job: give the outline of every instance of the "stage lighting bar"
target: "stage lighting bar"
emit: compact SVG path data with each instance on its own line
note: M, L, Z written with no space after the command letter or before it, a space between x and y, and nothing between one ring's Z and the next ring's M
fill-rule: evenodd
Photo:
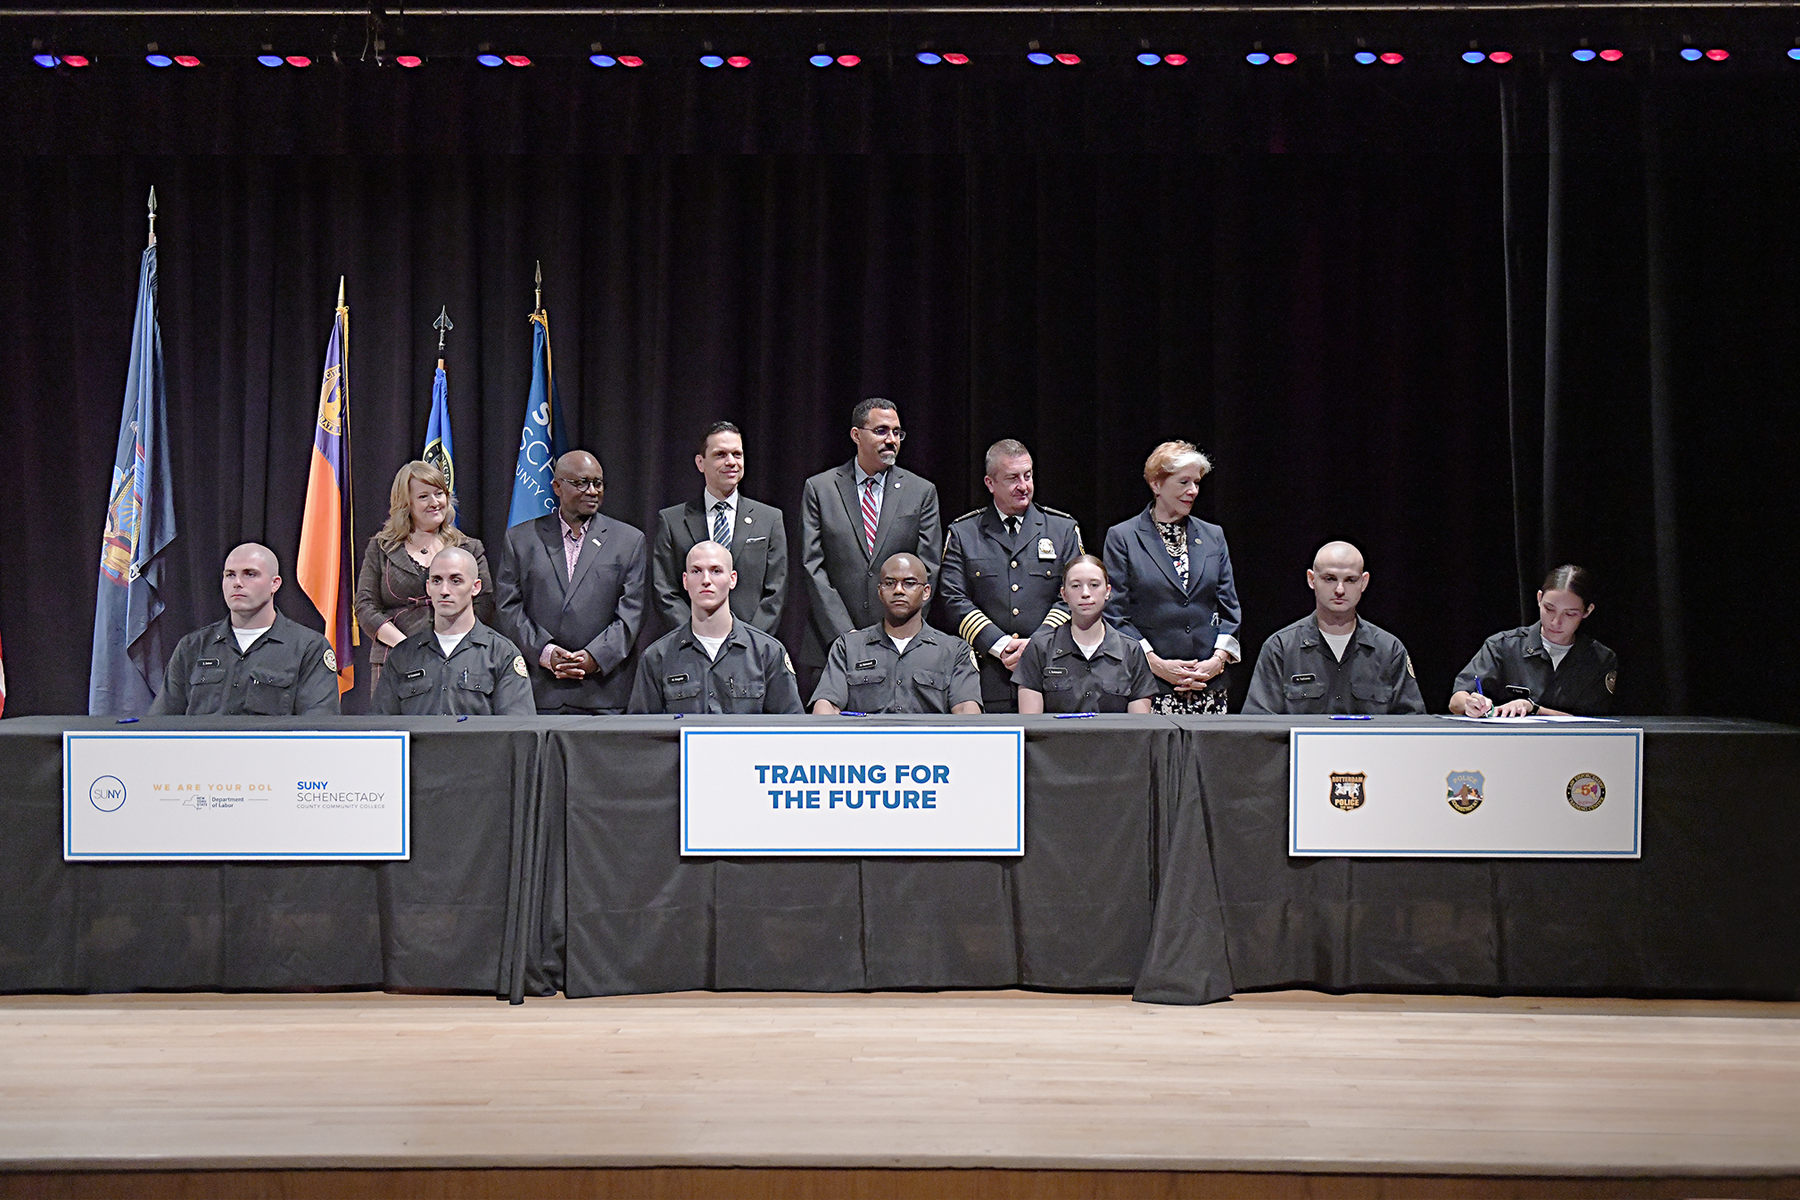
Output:
M1729 52L1722 48L1715 48L1703 50L1690 46L1682 48L1679 53L1681 58L1687 61L1694 62L1703 60L1717 62L1726 61L1730 56Z
M1498 65L1504 65L1510 63L1514 57L1511 52L1504 50L1485 52L1472 48L1461 55L1462 61L1471 65L1478 65L1484 62L1488 62Z
M820 52L813 55L808 60L811 65L818 68L828 68L834 65L846 68L853 68L859 65L862 60L860 56L846 53L835 56L825 52L821 46Z

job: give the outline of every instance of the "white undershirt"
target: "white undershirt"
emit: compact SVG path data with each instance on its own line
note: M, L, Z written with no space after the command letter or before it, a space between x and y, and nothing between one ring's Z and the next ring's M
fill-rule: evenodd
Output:
M1341 662L1346 649L1354 633L1336 634L1326 633L1321 629L1321 635L1332 651L1336 659Z
M729 634L717 637L702 636L696 633L695 638L702 646L711 661L716 661L722 646L729 639Z
M271 624L252 629L233 627L233 633L237 641L241 653L245 652L265 633L272 628L273 622Z
M1094 656L1101 648L1103 644L1103 640L1089 645L1085 645L1078 641L1074 642L1076 649L1082 654L1085 659L1091 660Z
M467 635L467 631L462 633L448 634L437 632L436 637L445 658L449 657L457 648Z
M896 649L897 653L903 653L906 648L914 638L912 637L900 638L890 636L890 639Z
M1572 648L1572 644L1568 645L1558 645L1545 638L1542 645L1552 660L1553 671L1559 667L1562 660Z

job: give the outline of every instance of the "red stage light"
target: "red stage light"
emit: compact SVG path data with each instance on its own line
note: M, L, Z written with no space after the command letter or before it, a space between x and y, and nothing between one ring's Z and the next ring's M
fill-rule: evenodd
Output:
M859 56L852 54L845 54L837 57L836 60L837 64L844 67L856 67L861 61Z
M1292 65L1297 61L1297 55L1290 52L1282 52L1272 55L1273 61L1277 64L1285 66Z
M1178 53L1172 53L1163 56L1163 62L1168 65L1173 66L1180 66L1184 65L1189 61L1186 55Z
M1071 66L1079 65L1081 60L1079 56L1073 53L1060 53L1053 56L1060 65Z
M728 65L732 67L741 69L749 66L751 62L750 58L743 56L732 56L726 60Z
M955 66L967 65L970 60L968 55L962 53L952 52L946 52L942 56L944 62Z
M289 65L299 68L304 68L311 65L311 59L305 56L297 55L286 56L285 60Z
M416 68L422 65L422 61L419 57L411 55L399 55L394 60L398 66L405 68Z
M1603 61L1614 62L1621 60L1623 57L1623 52L1617 49L1607 49L1599 51L1599 56Z
M521 55L506 55L503 59L508 65L521 68L531 66L531 61L527 56Z
M1387 52L1379 55L1379 58L1382 63L1389 65L1398 65L1404 61L1404 57L1401 53L1395 52Z
M1715 61L1724 61L1729 58L1729 52L1723 49L1716 48L1705 51L1705 57L1710 60Z
M1497 64L1505 64L1511 61L1513 57L1511 53L1503 50L1499 50L1488 53L1488 61Z
M90 61L87 57L78 55L67 55L62 58L63 63L68 66L74 68L80 68L88 66Z
M633 55L620 55L617 59L620 65L630 68L636 68L643 66L643 58Z
M191 68L201 66L201 61L198 57L189 55L176 55L173 60L178 65Z

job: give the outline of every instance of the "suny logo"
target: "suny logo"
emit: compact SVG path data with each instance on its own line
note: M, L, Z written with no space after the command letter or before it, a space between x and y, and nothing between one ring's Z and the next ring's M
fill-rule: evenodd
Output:
M90 786L90 800L96 809L103 812L115 812L122 806L126 798L126 788L122 781L116 777L108 775L97 778Z

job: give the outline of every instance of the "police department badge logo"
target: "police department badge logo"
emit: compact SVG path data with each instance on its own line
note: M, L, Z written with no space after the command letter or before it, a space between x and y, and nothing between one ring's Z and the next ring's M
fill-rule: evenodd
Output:
M783 659L785 668L791 676L796 673L790 657L784 649Z
M1610 671L1605 675L1604 684L1609 695L1616 694L1617 675L1617 671Z
M1605 785L1599 776L1589 773L1581 773L1572 778L1566 787L1566 797L1571 806L1579 811L1588 812L1595 810L1605 801Z
M1447 777L1447 791L1448 803L1456 812L1466 815L1473 812L1482 803L1485 783L1483 773L1476 771L1452 771Z
M328 645L325 649L322 656L322 660L327 669L333 673L337 673L339 669L335 655L334 650Z
M525 661L521 655L516 655L512 663L512 669L519 677L528 677L528 670Z
M1361 807L1366 801L1366 773L1331 773L1330 778L1331 787L1329 797L1332 805L1344 811L1350 811Z

